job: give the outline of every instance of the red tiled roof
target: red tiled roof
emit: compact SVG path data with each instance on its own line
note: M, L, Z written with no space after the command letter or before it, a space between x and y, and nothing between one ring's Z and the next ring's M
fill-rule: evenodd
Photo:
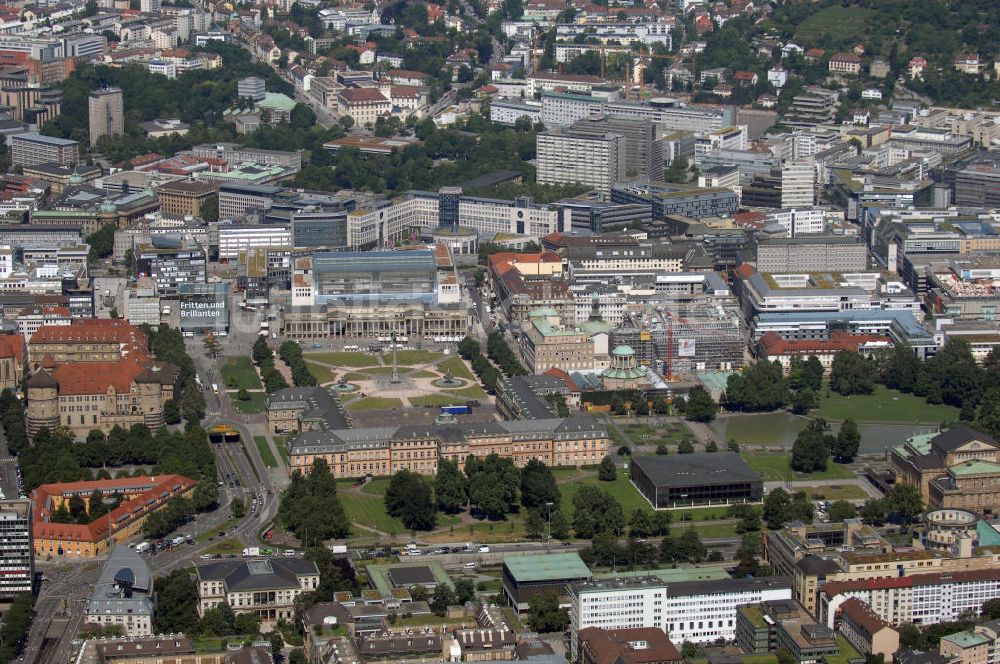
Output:
M112 523L117 531L135 519L148 513L147 505L159 507L173 496L182 494L196 485L195 481L180 475L161 475L149 477L114 479L49 484L41 485L32 492L33 510L33 539L93 542L106 538ZM106 497L116 493L137 494L132 500L124 501L107 516L102 517L89 524L68 524L49 522L53 505L52 498L69 494L88 495L99 488Z
M388 102L385 96L378 90L373 88L347 88L337 94L348 103L383 102Z
M553 376L563 381L571 392L580 392L581 388L575 382L569 374L563 370L555 367L553 367L542 373L544 374Z
M851 53L838 53L831 57L831 62L839 62L856 63L860 63L861 61L859 57Z
M71 325L43 325L32 335L31 345L46 343L99 343L128 345L141 354L146 354L146 342L144 332L122 319L74 319Z
M410 98L418 98L422 95L420 89L414 86L402 85L394 85L390 87L390 96L393 98L399 98L403 97Z
M63 364L56 367L52 374L58 383L60 395L77 395L102 394L106 392L109 386L113 386L118 393L130 392L132 384L139 375L146 369L134 359L130 358L119 362L86 362Z
M849 581L837 581L827 582L820 591L829 597L833 597L848 592L868 590L877 590L957 583L963 583L981 581L1000 580L1000 569L996 568L970 571L913 575L900 577L891 577Z
M399 69L391 69L386 72L390 78L400 78L423 79L431 78L428 74L419 71Z
M868 604L856 598L852 597L840 605L840 609L842 616L861 628L870 635L874 635L883 629L888 628L892 628L890 624L881 618L872 610Z
M25 340L22 334L6 334L0 336L0 358L14 358L18 364L23 364L25 351Z
M589 627L579 631L578 635L582 646L592 654L595 664L640 664L652 662L682 662L682 656L663 631L652 627L611 630L594 627ZM645 642L647 647L633 648L631 643Z
M757 75L753 72L747 71L736 71L733 76L734 80L745 80L750 81L754 79Z
M867 343L891 342L890 337L879 335L853 334L840 330L830 332L830 338L825 340L819 339L789 341L784 339L777 332L767 332L760 338L760 345L768 356L775 356L789 354L804 354L814 352L822 352L857 351L858 347Z

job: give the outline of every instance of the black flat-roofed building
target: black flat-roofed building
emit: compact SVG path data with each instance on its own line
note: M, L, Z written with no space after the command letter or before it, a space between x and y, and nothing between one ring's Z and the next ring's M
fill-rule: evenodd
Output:
M655 508L669 508L693 505L759 502L763 496L763 480L737 453L721 453L703 453L679 455L634 457L631 467L631 479L637 488Z

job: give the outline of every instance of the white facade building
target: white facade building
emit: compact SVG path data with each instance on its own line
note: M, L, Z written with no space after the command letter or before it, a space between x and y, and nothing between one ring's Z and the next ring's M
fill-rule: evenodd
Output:
M781 208L806 207L815 205L815 171L812 160L799 162L787 163L781 168Z
M791 580L778 577L666 583L661 578L649 576L624 579L607 579L571 584L570 589L571 650L574 661L578 656L579 642L577 636L580 630L590 626L611 629L654 627L664 630L672 642L708 643L720 638L731 640L735 638L736 615L738 606L775 600L792 599Z
M788 237L795 237L802 234L821 234L825 229L825 211L820 208L790 208L788 209L781 209L767 214L768 223L778 223L785 228Z
M539 133L536 140L537 151L537 181L541 184L580 184L592 187L608 195L616 182L625 179L625 137L620 134L608 133L602 136L593 136L564 131Z
M252 248L287 247L292 247L292 233L290 227L269 225L264 226L258 225L219 225L218 233L219 259L237 259L240 253Z

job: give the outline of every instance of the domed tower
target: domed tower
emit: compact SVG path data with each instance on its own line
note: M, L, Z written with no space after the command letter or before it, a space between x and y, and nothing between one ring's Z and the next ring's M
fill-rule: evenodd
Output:
M27 380L27 400L26 423L28 437L33 438L41 428L47 428L53 432L60 422L58 403L58 382L46 369L40 369Z

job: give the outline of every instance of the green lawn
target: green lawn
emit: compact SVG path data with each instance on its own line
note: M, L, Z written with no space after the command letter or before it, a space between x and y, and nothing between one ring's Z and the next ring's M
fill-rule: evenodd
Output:
M876 15L874 10L858 7L844 7L838 4L823 9L802 21L795 30L795 41L807 48L814 46L819 39L827 35L835 51L866 40L871 19Z
M325 352L304 352L304 359L311 360L338 367L364 367L379 366L379 361L375 356L360 352L345 352L327 351Z
M420 370L410 373L409 375L414 378L438 378L438 374L431 371Z
M461 388L453 389L444 388L448 394L452 394L471 399L481 399L486 398L487 394L479 385L472 385Z
M375 478L364 484L362 491L373 495L384 496L392 479L384 476L384 478ZM350 482L348 482L348 486L350 486Z
M362 492L342 491L337 494L350 521L363 525L374 528L384 533L403 533L407 532L401 521L386 514L382 496L366 495ZM355 528L355 535L364 536L366 532Z
M408 398L411 404L418 407L425 406L429 406L434 407L450 405L462 405L465 399L457 395L450 396L446 394L431 394L415 397Z
M223 386L234 389L261 389L262 386L249 357L227 358L227 360L220 369Z
M823 480L856 479L855 474L848 468L830 461L826 470L809 474L794 472L790 467L790 455L781 453L762 454L758 453L741 455L751 468L762 474L765 481L802 480Z
M336 378L336 374L327 366L308 361L306 364L309 372L317 381L321 385L334 382Z
M265 466L269 468L277 466L277 462L272 452L269 444L267 440L264 436L255 436L254 441Z
M691 524L701 538L715 538L732 537L736 535L736 523L693 524L675 523L670 531L674 537L680 537Z
M237 392L229 390L228 395L230 400L235 409L241 413L250 414L259 413L265 411L267 394L264 392L252 392L248 393L249 399L243 400L237 398Z
M426 350L397 350L396 354L398 363L409 364L425 364L433 362L443 357L441 354ZM386 359L391 361L391 352L385 352Z
M288 451L286 445L288 436L282 435L276 435L274 438L275 445L282 460L286 467L290 467L290 463Z
M859 486L852 484L840 485L813 487L803 487L809 497L819 496L823 499L828 500L861 500L869 497L867 493ZM792 486L797 490L803 490L794 485Z
M238 538L226 538L228 539L221 540L209 548L205 550L204 554L219 554L226 555L234 553L240 554L244 548L242 542Z
M837 634L837 642L840 648L840 654L833 656L827 655L823 657L828 664L848 664L851 660L864 659L848 641L844 636Z
M402 401L397 398L373 397L365 397L350 401L349 410L369 410L397 408L402 406Z
M363 373L353 372L346 373L343 377L349 382L362 380L366 380L371 377Z
M475 381L475 377L465 364L461 357L457 356L453 356L435 365L437 370L443 375L446 371L450 370L455 378L462 378Z
M825 389L818 408L810 413L831 421L840 421L851 418L857 421L919 423L936 424L946 420L958 420L960 410L952 406L927 404L925 399L877 385L875 391L872 395L856 395L847 397L831 392L827 398Z
M679 424L653 425L647 424L624 424L619 422L619 427L634 445L645 445L676 444L685 439L694 439L685 425Z
M573 513L572 499L582 485L589 484L596 486L616 499L622 506L626 519L638 508L652 512L652 508L647 500L639 494L638 490L630 483L626 472L619 470L615 482L603 482L598 480L596 474L590 474L584 479L580 479L560 484L562 510L571 521Z

